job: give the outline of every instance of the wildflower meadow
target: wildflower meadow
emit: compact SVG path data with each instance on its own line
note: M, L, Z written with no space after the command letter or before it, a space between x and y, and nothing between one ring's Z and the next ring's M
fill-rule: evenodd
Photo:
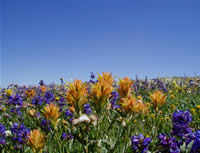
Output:
M196 153L200 152L200 79L197 77L162 78L152 79L142 79L137 78L132 79L128 77L119 78L111 73L105 72L101 74L92 73L88 81L74 80L71 82L66 82L61 77L60 84L47 84L42 79L37 86L24 86L12 84L5 88L0 89L0 153L83 153L179 153Z

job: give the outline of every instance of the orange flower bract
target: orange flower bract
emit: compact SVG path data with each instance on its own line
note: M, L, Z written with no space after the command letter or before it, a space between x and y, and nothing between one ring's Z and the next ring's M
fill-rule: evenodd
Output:
M123 78L125 79L120 79L119 84L118 92L121 98L122 96L123 98L126 97L131 94L132 90L132 86L134 82L131 80L129 79L131 78L125 77Z
M31 148L34 153L38 152L42 152L42 150L45 144L45 139L44 139L45 137L39 130L35 129L36 130L32 130L31 129L30 134L28 137L28 144Z
M97 101L101 100L104 101L108 98L109 98L112 91L113 91L113 86L112 88L113 83L113 79L112 74L111 74L107 72L103 72L102 76L100 75L99 74L98 81L97 83L92 85L91 93L91 97Z
M59 112L59 108L56 104L50 103L52 104L47 104L44 108L44 115L47 119L51 121L55 124L58 120L61 114Z
M82 83L82 81L80 80L74 80L73 83L70 83L68 89L67 94L66 92L66 97L68 104L75 108L76 111L78 111L82 108L80 107L85 104L86 102L87 104L88 91L88 87L86 83Z
M166 95L163 94L162 91L155 91L150 97L155 107L162 106L164 103L165 105Z

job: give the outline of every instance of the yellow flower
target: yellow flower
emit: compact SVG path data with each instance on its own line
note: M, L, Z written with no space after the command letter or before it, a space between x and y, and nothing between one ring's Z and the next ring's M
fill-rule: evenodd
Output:
M197 105L196 108L200 109L200 105Z
M44 147L45 143L45 139L44 139L45 137L39 130L35 129L36 130L32 130L31 129L30 134L28 137L28 144L31 148L34 153L38 152L42 153L42 151Z
M142 100L142 96L138 95L140 96L137 96L137 98L138 100Z
M166 120L170 120L170 117L166 116L168 117L165 117Z
M61 115L59 112L59 108L56 104L50 103L52 104L47 104L44 108L44 115L47 119L51 121L55 128L56 128L57 124L59 120L58 120Z
M191 112L193 115L196 115L196 110L193 108L192 107Z
M98 82L96 84L92 84L91 90L91 94L90 95L94 102L99 103L99 102L103 103L100 105L104 105L107 101L107 100L110 96L112 91L113 91L113 86L112 88L113 83L113 79L112 74L111 74L107 72L103 72L102 77L100 74L98 77Z
M11 96L13 92L13 90L9 89L7 89L6 92L7 96Z
M172 94L170 95L173 100L174 98L176 97Z
M82 109L82 105L84 105L87 101L88 93L88 89L87 89L88 87L86 83L82 83L82 81L80 80L74 80L73 83L70 83L68 89L66 96L67 101L69 105L73 106L78 113Z
M58 101L59 101L60 98L59 97L55 97L55 100Z
M164 103L165 105L166 95L163 94L162 91L156 91L152 94L151 95L150 97L155 107L162 106Z
M173 110L176 108L174 104L173 104L169 107Z
M124 79L120 79L119 84L118 82L119 85L118 92L121 98L122 96L122 98L126 97L131 94L132 90L132 86L134 82L129 78L128 77L124 77Z
M151 116L154 120L155 118L155 114L151 114Z

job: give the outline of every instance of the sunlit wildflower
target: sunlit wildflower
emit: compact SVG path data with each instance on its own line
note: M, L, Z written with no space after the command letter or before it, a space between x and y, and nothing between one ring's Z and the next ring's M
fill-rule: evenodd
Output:
M41 90L44 94L46 91L46 87L44 85L40 87Z
M55 100L58 101L59 101L60 97L55 97Z
M39 131L41 130L34 129L36 130L31 130L28 141L28 144L31 148L34 153L38 152L42 153L45 143L45 136Z
M34 97L36 95L34 90L32 88L31 90L28 90L24 93L29 97Z
M152 94L151 95L150 97L155 107L162 106L164 103L165 105L166 95L163 94L162 91L156 91Z
M123 110L125 110L127 112L139 112L137 113L141 112L143 113L148 112L148 106L142 102L137 100L135 97L131 97L127 98L122 98L120 102L121 105Z
M68 89L66 97L68 104L74 107L77 112L79 113L80 110L82 110L82 106L87 102L87 98L88 94L87 85L86 83L82 83L82 81L80 80L74 80L73 83L70 83Z
M28 111L28 114L32 117L36 116L36 110L34 109L32 109Z
M191 112L193 115L196 115L196 110L193 108L192 107Z
M9 96L11 96L13 92L13 90L11 89L7 89L6 91L6 95Z
M107 100L105 99L109 98L110 95L113 89L112 84L113 84L113 80L112 75L106 72L103 72L102 76L100 75L99 74L98 81L96 84L92 85L91 94L91 96L98 100Z
M136 136L132 136L131 138L131 142L132 150L137 153L137 152L146 153L148 151L150 143L151 143L151 137L145 137L141 134L140 134Z
M95 108L98 113L100 113L102 108L104 108L105 104L107 104L107 99L110 97L113 90L113 86L112 88L113 83L113 79L112 74L105 72L103 72L102 77L100 74L98 77L98 82L94 84L92 84L91 89L91 93L90 95L92 99L95 104Z
M155 114L151 114L151 116L154 120L155 118Z
M137 99L133 97L128 97L130 98L123 98L120 100L120 104L121 104L123 110L127 112L132 112L134 109L135 104L136 106L137 100Z
M58 120L61 114L59 112L59 108L56 104L50 103L52 104L47 104L44 108L44 115L47 119L51 121L54 126L55 128L57 124L59 120Z
M138 95L140 96L137 96L138 101L139 100L142 100L143 99L142 96Z
M175 108L177 107L173 104L169 107L173 110L177 109Z
M121 98L122 96L123 98L128 96L129 95L130 95L133 90L132 87L134 82L129 78L128 77L124 77L124 79L120 79L118 84L119 84L118 92Z
M200 105L197 105L196 108L199 109L200 109Z

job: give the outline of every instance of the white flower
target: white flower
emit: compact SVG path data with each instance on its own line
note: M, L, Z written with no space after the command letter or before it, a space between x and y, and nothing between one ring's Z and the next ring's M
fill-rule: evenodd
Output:
M5 132L6 136L11 136L12 134L10 130L6 130Z
M90 122L90 118L86 115L84 114L79 117L79 121L80 123L85 122L89 123Z

